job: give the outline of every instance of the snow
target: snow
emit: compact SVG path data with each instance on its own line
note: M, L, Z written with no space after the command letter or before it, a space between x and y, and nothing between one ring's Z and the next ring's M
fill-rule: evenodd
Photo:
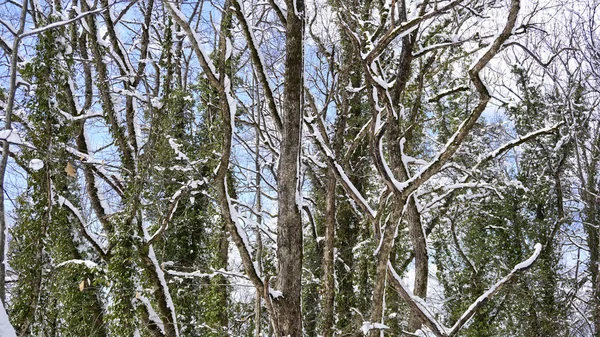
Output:
M82 213L67 199L61 196L58 196L58 198L57 203L61 206L65 206L77 217L81 224L82 228L86 233L88 237L89 237L93 240L95 245L98 247L102 247L102 245L97 241L96 237L87 231L87 223L84 219Z
M389 167L386 160L385 159L383 153L383 148L382 139L380 139L378 145L379 149L379 153L380 159L384 168L385 172L389 178L389 179L392 183L395 189L400 193L405 189L407 185L406 183L402 183L400 182L396 179L395 178L393 173Z
M326 156L330 158L333 163L334 167L345 184L352 192L369 214L370 217L375 218L376 216L376 212L370 206L366 200L357 189L346 174L344 170L338 162L337 164L334 154L325 142L322 135L316 126L315 128L310 121L314 121L314 117L306 119L308 123L313 127L313 137L318 141Z
M155 325L159 327L159 328L163 334L165 333L164 324L161 319L152 306L149 300L145 297L141 295L138 295L137 298L144 304L147 309L148 313L148 317Z
M269 288L269 291L268 289L270 296L274 299L278 299L276 298L282 297L283 299L283 293L280 291Z
M211 59L201 47L202 46L201 39L194 29L188 26L189 30L188 31L192 36L197 47L197 51L200 55L197 56L201 57L208 67L210 71L212 76L217 79L219 78L219 74L218 74L214 65ZM173 15L177 16L180 21L187 23L189 21L185 15L177 8L173 2L168 2L168 1L164 3L166 3L171 11Z
M22 144L23 144L23 142L21 138L15 130L11 129L0 130L0 140L4 140L10 143L17 144L17 145Z
M374 103L376 111L378 111L378 113L381 113L383 110L379 103L378 93L376 88L373 88L372 95L372 96Z
M226 52L225 59L228 60L230 59L233 49L232 43L230 38L228 36L226 39Z
M56 269L57 268L64 266L68 264L78 264L83 265L90 269L97 269L99 268L98 264L92 261L88 260L72 259L73 260L68 260L60 263L56 265Z
M557 128L561 123L557 123L557 124L531 132L507 143L498 148L487 155L483 156L480 160L481 161L488 159L495 158L506 150L523 141L524 140L534 137L538 135L548 133L553 130Z
M42 160L38 159L31 159L28 166L30 168L34 171L38 171L44 167L44 164Z
M520 270L528 268L534 263L539 256L541 252L543 246L539 243L535 243L537 244L534 247L534 254L526 260L516 265L513 269L513 273Z
M161 269L159 265L152 246L150 244L148 252L148 256L154 265L157 276L159 278L164 296L167 303L167 307L171 310L172 320L175 330L176 337L180 335L179 334L177 323L177 318L173 302L165 277L163 270Z
M3 19L0 19L0 23L5 27L14 35L19 35L17 30L10 22Z
M349 187L355 195L365 207L373 218L377 217L376 216L376 211L373 210L364 198L356 188L344 171L342 167L336 161L335 166L335 167L342 179Z
M189 161L189 159L186 154L181 151L180 148L182 145L178 143L177 143L175 139L169 136L167 136L168 141L170 146L176 154L177 155L176 159L178 160L182 160Z
M102 208L103 208L105 214L107 215L112 213L110 206L107 201L106 197L104 195L102 187L98 179L94 179L94 184L96 188L97 192L97 196Z
M245 230L241 226L241 213L240 215L232 204L231 199L227 191L227 199L229 206L230 215L231 219L235 226L238 234L242 240L245 247L249 254L252 254L253 250L249 243L249 239Z
M183 272L172 270L167 270L166 272L170 275L182 277L187 278L212 278L218 275L229 275L229 273L225 272L222 270L215 271L211 273L205 273L200 271L188 272ZM245 278L243 275L240 277Z
M235 117L237 109L237 104L231 92L231 85L230 80L228 76L225 76L224 87L225 94L227 99L230 116L230 120L232 132L235 130Z
M389 329L389 326L387 326L381 323L374 323L366 321L362 323L361 330L366 336L368 334L370 330L378 329L379 330L385 329Z
M108 29L104 26L101 26L101 27L97 27L96 34L97 35L96 38L98 44L106 48L110 48L110 43L102 37L106 34L107 30ZM98 26L98 22L97 25Z
M15 337L17 336L15 330L11 324L3 304L1 300L0 301L0 336L5 337Z
M77 21L85 22L85 20L80 20L87 15L92 14L104 12L107 9L101 8L89 11L90 12L80 13L79 7L75 6L71 7L76 10L79 15L73 18L55 22L44 26L39 28L29 30L25 29L22 34L17 34L15 29L14 35L18 35L22 38L33 35L52 29L63 26L69 23ZM0 20L4 24L11 24L3 20ZM15 28L9 25L8 29L13 29ZM37 7L40 5L37 4L33 7ZM33 3L37 3L37 0Z
M153 108L160 109L164 106L163 105L159 98L155 97L153 97L150 101Z
M348 92L353 93L358 93L364 89L365 89L365 86L357 87L359 88L352 87L352 85L350 84L345 88Z
M526 260L516 265L510 273L495 284L491 287L475 300L463 314L452 328L452 332L460 328L459 323L471 314L481 303L488 299L502 287L506 283L518 272L524 269L528 268L536 261L540 254L543 247L540 243L536 243L534 247L534 253Z
M141 117L140 119L138 104L136 99L132 99L132 102L134 106L133 110L134 112L133 120L135 137L138 149L142 148L142 132L140 123Z
M413 294L409 287L405 285L402 279L397 273L390 262L388 260L388 268L391 272L392 275L404 290L419 309L420 312L427 317L428 320L440 331L446 333L447 329L445 326L436 320L431 309L427 303L421 298Z

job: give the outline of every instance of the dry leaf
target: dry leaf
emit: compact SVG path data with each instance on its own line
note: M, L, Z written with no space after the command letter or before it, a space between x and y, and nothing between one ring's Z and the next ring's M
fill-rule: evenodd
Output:
M140 299L140 293L136 291L135 295L136 299Z
M79 285L79 287L80 291L83 291L85 287L85 281L86 280L82 281L81 282Z
M73 165L69 162L67 162L67 167L66 165L65 171L69 176L74 177L76 176L76 170Z

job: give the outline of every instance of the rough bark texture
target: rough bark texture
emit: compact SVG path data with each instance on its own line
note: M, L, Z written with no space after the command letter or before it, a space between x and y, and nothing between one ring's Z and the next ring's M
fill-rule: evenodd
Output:
M421 220L420 212L418 211L416 197L411 195L408 200L408 205L405 218L408 225L409 235L415 260L414 294L424 299L427 294L428 272L428 256L426 239ZM410 123L419 119L420 107L420 93L417 92L410 115L407 121L401 121L392 125L389 130L390 157L393 173L403 181L410 179L408 168L402 160L401 155L403 151L398 141L400 137L404 136L406 140L406 147L410 149L417 140ZM402 100L406 86L410 77L416 33L406 35L402 40L402 49L393 98L394 105L399 106ZM413 332L421 327L421 322L417 316L411 313L408 325L408 331ZM403 1L400 10L400 20L407 21L406 6ZM400 197L396 192L396 199Z
M274 300L278 323L281 335L294 337L302 335L301 296L302 262L303 255L302 246L302 225L299 184L299 176L301 140L303 76L303 58L304 2L300 0L293 1L287 0L286 45L286 54L284 79L283 124L281 139L281 151L278 170L278 224L277 249L278 265L277 288L284 295Z
M394 210L392 219L387 225L386 231L395 232L400 221L407 221L410 239L415 259L415 271L414 294L422 298L426 298L428 277L428 257L425 233L422 226L420 214L416 206L416 201L414 195L407 198L399 191L392 188L394 192ZM388 151L392 173L400 181L406 181L410 178L408 169L402 160L402 147L399 140L404 137L407 144L415 141L408 125L416 116L411 116L410 120L404 120L388 116L390 124L387 130ZM406 86L410 77L413 49L416 38L416 33L406 35L402 40L402 50L398 66L395 85L392 91L392 106L388 110L395 109L400 106ZM378 306L383 306L383 300L384 292L380 290L385 286L386 270L382 267L389 259L394 240L385 239L383 243L390 242L390 247L382 247L379 258L376 285L377 291L374 295L374 303ZM411 313L408 327L408 331L413 332L420 328L421 324L418 317ZM379 308L372 311L371 322L379 322L382 318L384 308ZM383 154L376 153L379 149L374 138L372 145L376 162L381 160L378 156ZM406 7L403 3L400 7L400 21L406 21ZM375 336L380 332L374 329L370 335ZM412 109L412 115L418 114L419 109ZM406 214L402 214L403 207L407 204ZM419 102L412 102L415 106ZM384 171L381 167L379 171Z
M325 234L323 258L323 285L324 290L323 303L323 336L327 337L331 337L333 333L334 303L335 292L334 271L334 245L335 241L336 209L336 179L333 170L329 168L327 175L325 222Z

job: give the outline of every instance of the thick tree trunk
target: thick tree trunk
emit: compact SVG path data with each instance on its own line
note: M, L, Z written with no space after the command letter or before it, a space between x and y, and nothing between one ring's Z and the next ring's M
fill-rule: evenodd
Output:
M408 225L409 235L415 260L415 277L413 294L424 299L427 294L428 272L428 256L426 240L426 236L422 225L420 213L417 207L417 199L412 195L408 200L406 215L406 220ZM389 137L390 151L390 158L394 174L402 180L400 181L405 181L409 179L409 171L401 157L403 150L399 142L400 137L405 136L406 140L405 142L408 148L416 142L414 134L409 126L399 124L407 121L397 121L390 129ZM402 40L402 51L397 76L397 82L394 97L394 102L395 106L399 106L411 73L412 56L416 39L415 33L406 35ZM408 325L408 331L413 332L421 327L421 321L415 314L411 312ZM419 97L412 105L410 121L418 120L420 101ZM400 8L400 16L402 21L407 21L406 4L402 2Z
M281 150L278 171L278 224L277 249L278 265L277 288L283 295L274 300L280 333L284 336L298 337L302 336L301 295L301 282L303 253L302 248L303 242L299 178L301 139L303 84L303 56L304 4L303 0L287 0L287 28L285 71L284 77L283 126L281 138Z
M323 282L324 286L323 307L323 337L329 337L333 336L334 302L335 293L334 270L334 245L335 241L336 209L336 178L333 169L329 168L327 176L326 206L325 217L325 234L323 260Z

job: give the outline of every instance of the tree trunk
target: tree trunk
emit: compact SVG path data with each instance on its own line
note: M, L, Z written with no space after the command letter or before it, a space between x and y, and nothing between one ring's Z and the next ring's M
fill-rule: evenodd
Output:
M300 337L302 333L301 298L301 281L302 273L303 245L300 191L299 180L303 87L303 56L304 4L303 0L287 0L287 28L285 70L284 79L283 124L281 139L281 151L278 170L278 224L277 249L278 265L277 288L284 295L274 300L280 332L283 336Z
M335 232L336 218L335 214L336 210L336 178L333 169L329 168L327 176L326 206L325 217L325 234L323 258L323 282L324 286L323 315L323 337L329 337L333 336L334 302L335 291L334 272L334 254Z

